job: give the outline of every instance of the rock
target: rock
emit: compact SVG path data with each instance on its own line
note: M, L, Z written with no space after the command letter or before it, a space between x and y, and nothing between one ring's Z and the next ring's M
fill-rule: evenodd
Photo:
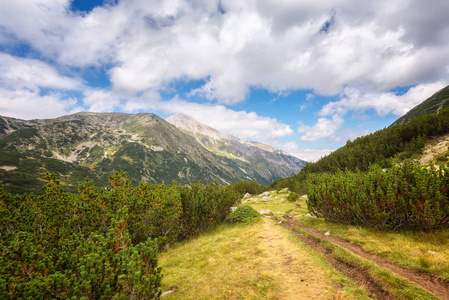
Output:
M330 236L331 235L331 231L329 231L323 234L326 236Z
M234 212L237 208L238 207L231 207L231 212Z
M176 291L177 291L178 287L177 286L173 286L171 287L170 288L170 289L166 291L163 291L160 297L164 297Z
M280 225L278 224L282 224L282 221L279 221L277 224Z
M427 251L428 253L433 255L437 253L436 251L429 250Z
M261 201L266 202L273 201L273 199L269 197L263 197L261 200Z
M247 193L243 196L243 199L246 199L251 197L251 194Z
M306 195L302 195L300 198L300 200L307 200L308 198L308 196Z
M280 193L289 193L289 188L285 188L281 190L280 189Z
M264 192L258 196L262 197L265 196L269 196L270 194L270 192Z
M270 214L271 212L271 210L267 209L263 209L258 211L259 213L259 214L263 215L266 214Z
M316 218L316 216L312 216L312 215L308 213L308 214L305 215L305 217L309 217Z

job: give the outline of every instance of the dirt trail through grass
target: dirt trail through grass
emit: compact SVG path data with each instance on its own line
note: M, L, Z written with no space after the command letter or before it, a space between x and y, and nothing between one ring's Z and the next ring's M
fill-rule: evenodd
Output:
M299 228L311 235L319 239L324 240L341 247L357 255L374 263L379 266L403 277L409 280L424 289L436 295L442 299L449 300L449 283L431 274L410 269L391 263L384 258L366 251L356 244L341 238L332 236L327 236L315 229L304 225L290 217L285 217L286 222L282 225L290 230L302 240L318 252L324 253L323 246L320 246L318 241L299 234L295 231L295 227ZM388 299L391 297L384 291L373 283L365 276L363 276L363 270L358 269L358 272L353 272L350 267L344 265L340 262L330 261L335 267L356 281L364 281L369 288L372 297L380 299ZM350 273L357 273L363 278L354 278Z
M245 226L241 225L224 225L213 232L201 236L195 239L181 243L161 254L160 261L164 273L163 290L176 290L163 298L167 299L352 299L357 298L352 293L364 294L355 285L336 272L324 259L291 235L289 231L278 225L276 221L270 218L263 218L259 222Z

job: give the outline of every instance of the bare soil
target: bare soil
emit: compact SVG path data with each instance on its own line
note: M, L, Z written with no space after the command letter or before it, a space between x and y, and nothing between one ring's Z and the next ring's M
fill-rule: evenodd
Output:
M389 262L384 258L372 253L366 251L360 246L342 238L331 236L327 236L315 229L306 226L290 217L284 217L286 221L283 226L287 228L303 241L316 251L324 255L329 262L337 269L357 283L366 286L371 296L376 299L392 299L391 295L383 289L381 285L375 282L363 268L349 265L347 262L340 261L330 255L331 249L327 249L323 244L316 240L303 234L298 233L295 229L296 226L311 235L319 239L328 241L372 262L381 267L409 280L419 286L423 289L445 300L449 300L449 283L434 275L416 270L411 269Z

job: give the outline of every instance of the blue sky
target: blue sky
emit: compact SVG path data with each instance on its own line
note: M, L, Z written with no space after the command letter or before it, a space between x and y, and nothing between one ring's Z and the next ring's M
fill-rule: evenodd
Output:
M25 119L52 118L80 111L109 112L153 112L165 118L178 112L183 112L212 127L246 140L253 140L273 145L308 161L315 160L355 138L383 128L449 83L449 2L445 0L422 1L416 0L367 1L351 0L320 1L268 0L103 0L90 1L78 0L0 0L0 101L0 115Z

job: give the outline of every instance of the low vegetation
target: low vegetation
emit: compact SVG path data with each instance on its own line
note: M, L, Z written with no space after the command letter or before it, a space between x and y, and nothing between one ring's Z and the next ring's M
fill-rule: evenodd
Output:
M250 206L246 205L242 205L244 206L239 206L235 211L231 213L228 219L229 222L234 223L240 222L244 223L248 223L258 221L260 218L260 213Z
M310 176L308 200L308 208L310 212L329 221L347 224L357 224L370 227L386 227L394 230L401 227L408 227L426 231L437 228L449 226L449 168L442 166L438 169L427 169L418 164L408 161L400 165L384 170L377 166L373 165L368 172L338 172L334 174L325 173Z
M87 180L79 186L79 192L75 194L64 192L54 174L47 174L46 195L11 195L0 185L0 240L1 244L0 267L0 299L40 298L115 299L150 299L159 297L162 275L157 258L157 250L164 245L195 236L216 226L225 219L232 205L239 200L238 194L230 188L223 188L215 184L196 183L191 186L141 184L134 188L126 174L116 172L109 178L111 186L105 190L97 190L92 181Z

